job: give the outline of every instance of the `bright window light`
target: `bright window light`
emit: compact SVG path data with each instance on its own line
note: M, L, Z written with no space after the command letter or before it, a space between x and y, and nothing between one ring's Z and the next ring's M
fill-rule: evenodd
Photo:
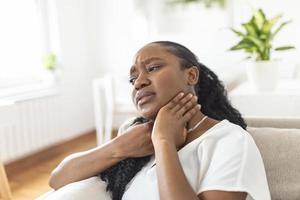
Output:
M0 2L0 22L1 26L0 39L0 89L10 87L14 87L21 84L30 84L39 81L39 76L43 71L41 59L44 43L42 35L42 31L38 9L37 0L4 0Z

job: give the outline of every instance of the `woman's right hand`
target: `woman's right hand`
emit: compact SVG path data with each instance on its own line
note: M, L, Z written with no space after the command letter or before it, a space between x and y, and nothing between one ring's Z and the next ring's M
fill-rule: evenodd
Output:
M133 125L130 127L121 135L115 138L111 141L107 143L92 149L82 152L74 153L67 157L54 169L52 173L49 181L49 185L56 190L68 184L88 178L96 175L110 167L127 158L132 157L142 157L154 154L154 148L151 140L152 124L150 123L143 123L145 124Z
M135 125L133 125L126 130L123 134L115 138L115 142L117 143L119 151L118 154L125 159L125 158L134 157L142 157L154 154L154 149L151 138L151 134L153 126L153 122L146 122L146 123Z

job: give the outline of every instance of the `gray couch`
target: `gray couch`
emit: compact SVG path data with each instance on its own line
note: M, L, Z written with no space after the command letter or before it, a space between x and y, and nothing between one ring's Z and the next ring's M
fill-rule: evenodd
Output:
M248 126L248 131L253 137L261 153L264 163L272 199L273 200L300 200L300 118L296 119L264 118L248 118L246 119Z

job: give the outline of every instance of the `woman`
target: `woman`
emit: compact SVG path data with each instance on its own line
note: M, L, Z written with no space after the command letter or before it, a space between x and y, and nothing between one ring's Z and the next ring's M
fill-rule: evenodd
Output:
M141 117L134 120L124 131L109 143L91 150L69 156L54 170L50 179L50 187L57 189L67 184L94 176L98 174L107 184L107 190L111 192L112 199L132 200L137 199L165 199L205 199L240 200L249 199L266 200L270 199L270 195L263 163L260 153L251 136L245 131L246 125L239 112L230 105L224 87L213 72L197 61L196 56L184 46L173 42L165 41L159 41L148 44L137 52L133 65L130 70L130 82L132 86L132 99Z

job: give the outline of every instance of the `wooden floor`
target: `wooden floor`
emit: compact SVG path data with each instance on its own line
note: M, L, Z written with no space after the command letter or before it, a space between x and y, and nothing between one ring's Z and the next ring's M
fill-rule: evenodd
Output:
M96 135L94 131L89 133L85 134L79 138L61 144L57 146L56 151L52 151L48 149L47 151L42 153L43 155L41 160L41 155L39 155L39 162L34 163L32 160L37 160L36 157L33 159L29 159L31 163L29 164L23 164L29 161L28 160L20 161L19 163L9 164L5 167L7 171L10 185L13 195L13 200L29 200L34 199L51 189L49 188L48 183L49 176L51 172L66 156L71 154L75 152L82 151L92 148L96 146Z

